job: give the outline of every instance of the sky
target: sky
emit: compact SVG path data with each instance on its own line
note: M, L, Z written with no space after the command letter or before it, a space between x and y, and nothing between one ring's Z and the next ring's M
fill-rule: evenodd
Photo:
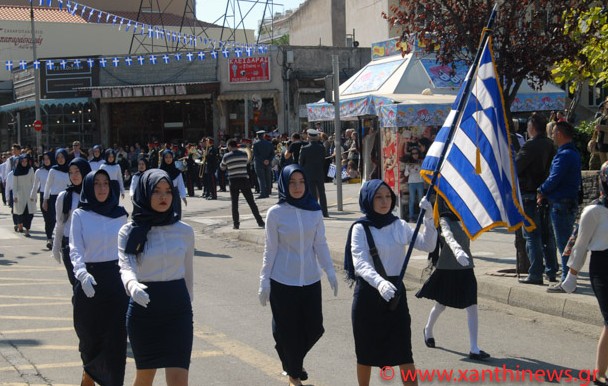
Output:
M245 29L252 29L257 32L258 23L262 19L266 2L265 0L260 0L256 2L256 0L196 0L196 14L198 19L204 21L221 25L223 24L223 18L228 4L228 13L229 17L226 23L226 27L232 27L239 23L242 15L244 19ZM294 10L306 0L268 0L268 7L266 13L267 18L272 14L279 12L283 12L290 9Z

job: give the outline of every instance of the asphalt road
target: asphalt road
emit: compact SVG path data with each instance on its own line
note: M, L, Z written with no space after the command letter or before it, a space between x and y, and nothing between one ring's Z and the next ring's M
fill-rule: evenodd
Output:
M273 347L270 307L261 307L257 299L258 275L261 264L262 246L238 241L213 232L214 225L229 222L225 211L217 210L186 218L196 229L195 284L194 314L195 332L190 379L190 385L286 385L287 378L281 375L280 363ZM492 355L492 359L482 364L468 360L468 331L465 311L448 309L441 317L435 329L436 349L425 348L421 332L433 303L413 297L416 288L408 288L408 299L412 317L413 351L417 367L426 370L453 370L453 376L460 379L458 383L489 384L495 382L507 385L537 384L548 377L537 378L532 382L520 382L521 378L530 379L530 374L524 375L520 371L531 370L536 374L548 370L568 376L588 378L585 369L593 368L596 342L600 327L575 322L480 299L480 321L479 346ZM81 366L72 320L71 291L63 267L56 264L45 248L40 220L36 218L32 239L14 233L5 207L0 212L0 385L78 385ZM333 297L324 278L323 283L325 335L308 355L305 365L310 375L307 385L324 386L356 386L354 345L350 323L351 289L342 283L338 297ZM373 370L372 385L401 384L396 380L383 380L379 371ZM134 363L130 357L127 366L126 384L131 384L134 376ZM561 384L587 384L587 382L562 379ZM156 385L164 384L162 372L157 375Z

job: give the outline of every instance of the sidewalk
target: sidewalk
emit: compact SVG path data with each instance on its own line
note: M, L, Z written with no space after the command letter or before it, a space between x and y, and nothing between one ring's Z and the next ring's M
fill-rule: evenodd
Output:
M577 290L574 294L547 293L548 281L542 286L519 284L515 273L515 259L514 234L498 229L483 234L471 244L478 284L478 293L479 297L548 314L596 325L603 323L597 302L591 288L588 273L588 259L579 277ZM342 267L347 232L351 224L361 216L358 203L359 184L343 184L343 211L337 211L337 193L335 184L327 183L326 187L330 218L325 220L326 235L332 257L336 266ZM216 227L214 231L219 234L264 246L264 233L257 226L246 204L242 200L239 206L242 218L240 230L233 230L230 217L226 216L226 222ZM414 250L407 269L405 279L408 287L419 287L428 276L427 263L427 254ZM263 216L267 208L276 203L276 194L269 199L256 201ZM229 209L225 214L229 215Z

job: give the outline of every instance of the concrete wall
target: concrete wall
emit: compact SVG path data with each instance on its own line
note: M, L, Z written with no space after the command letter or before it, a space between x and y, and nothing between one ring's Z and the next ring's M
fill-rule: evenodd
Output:
M398 29L389 28L389 23L381 17L382 12L388 13L390 5L397 5L398 0L346 0L346 34L352 34L354 29L355 40L358 41L361 47L370 47L372 42L382 41L397 36L399 33Z
M290 18L290 45L297 46L317 46L315 45L342 47L345 45L345 0L306 0Z
M123 56L128 55L132 39L132 33L121 30L110 24L70 24L37 22L36 27L36 36L38 41L37 54L38 58L62 58L78 56L112 55ZM10 80L10 74L5 68L4 63L8 60L12 60L17 67L19 59L30 61L32 57L31 34L30 23L17 21L3 21L0 33L0 81ZM221 29L206 29L210 38L220 40ZM155 52L166 52L166 45L159 45L163 41L155 40ZM245 42L245 37L242 30L238 30L236 34L236 41ZM253 30L248 30L247 36L248 41L254 41ZM136 41L135 48L139 47ZM173 31L172 27L166 29ZM201 44L198 49L203 49Z

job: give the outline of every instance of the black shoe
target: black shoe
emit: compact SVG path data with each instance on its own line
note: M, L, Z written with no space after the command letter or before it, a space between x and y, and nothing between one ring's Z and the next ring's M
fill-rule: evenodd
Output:
M485 360L489 358L490 358L490 354L487 353L482 350L481 349L479 353L474 353L470 352L469 355L469 359L476 360Z
M555 277L550 277L549 276L548 281L554 283L558 282L557 278Z
M308 374L306 370L305 369L301 369L303 370L301 371L299 379L302 381L306 381L308 378Z
M527 279L519 279L519 283L524 284L543 285L543 280L541 279L532 279L529 277L525 278Z
M46 245L47 249L52 250L52 240L48 239Z
M260 195L255 198L257 199L264 199L270 197L268 196Z
M233 224L233 229L237 229L238 231L239 227L239 225L240 224L237 223Z
M260 228L265 228L265 222L263 221L261 221L257 223Z
M608 383L605 381L603 381L599 379L595 379L593 382L594 385L601 386L608 386Z
M428 348L435 348L435 342L434 338L426 338L425 328L423 328L423 336L425 344Z

